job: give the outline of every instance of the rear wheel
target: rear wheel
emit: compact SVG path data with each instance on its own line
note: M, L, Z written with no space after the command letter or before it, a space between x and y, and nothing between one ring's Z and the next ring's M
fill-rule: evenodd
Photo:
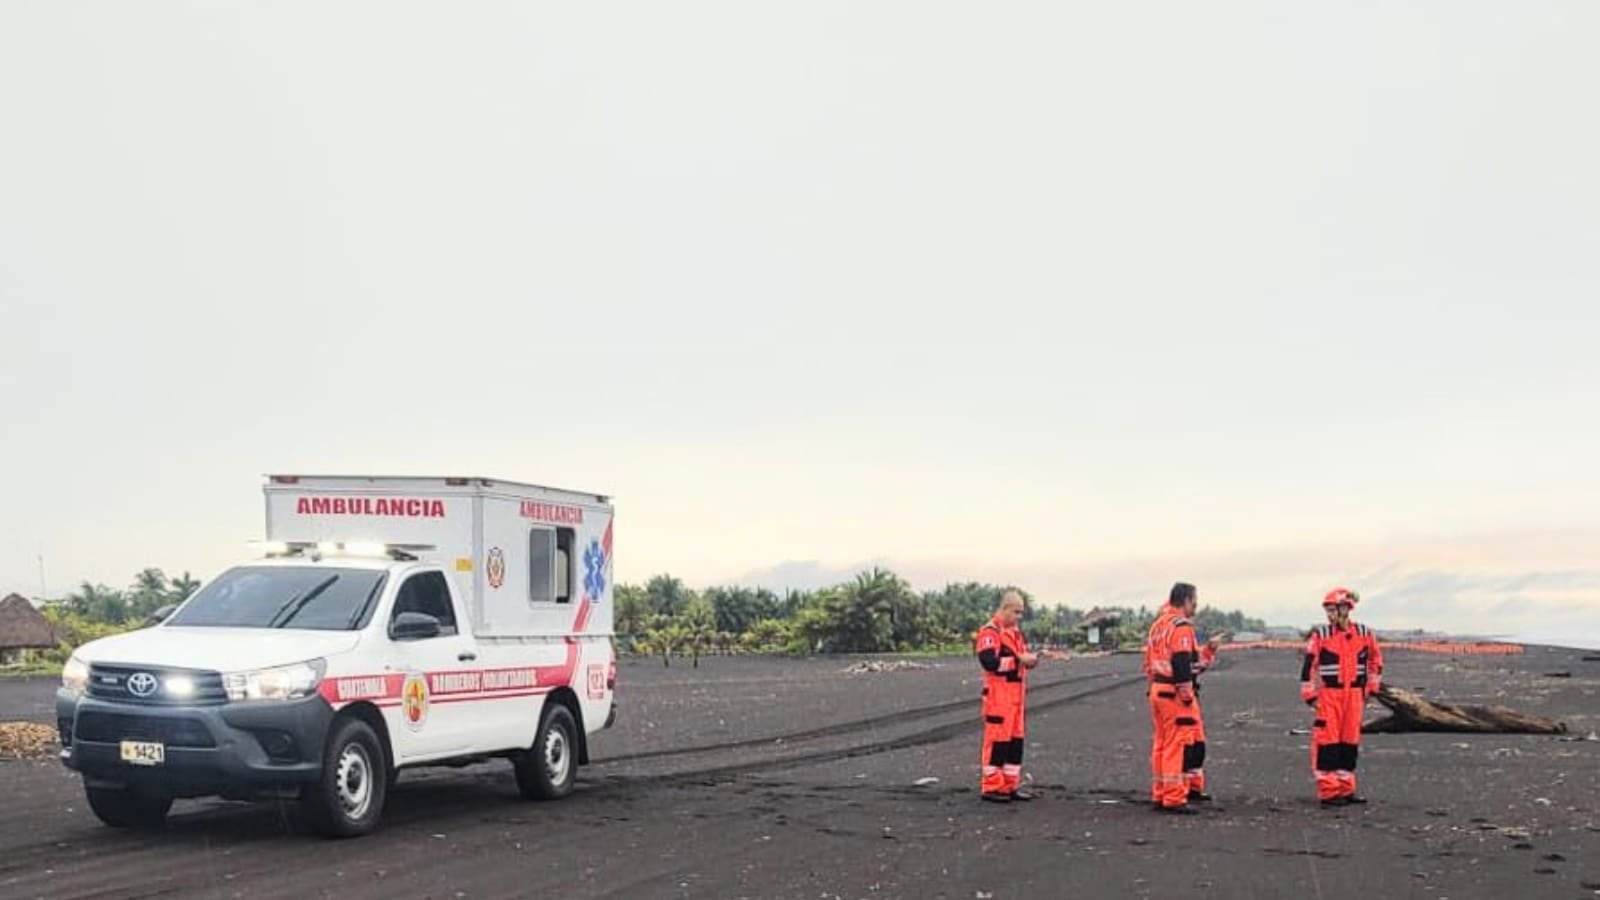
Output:
M570 793L574 784L577 765L577 729L575 719L566 707L558 703L552 703L544 710L534 745L513 762L518 789L526 799L552 800L564 797Z
M380 740L371 727L359 719L348 718L336 723L330 734L323 761L323 769L320 779L302 789L301 804L306 822L314 832L327 837L352 837L367 834L375 829L386 802L389 771Z
M168 795L149 792L131 787L121 789L86 787L87 799L91 809L102 822L111 827L152 829L162 827L174 799Z

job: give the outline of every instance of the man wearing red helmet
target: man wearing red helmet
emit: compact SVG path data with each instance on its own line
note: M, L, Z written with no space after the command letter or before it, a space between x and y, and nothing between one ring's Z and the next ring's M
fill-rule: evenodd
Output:
M1331 807L1368 802L1356 794L1356 769L1365 701L1381 687L1382 655L1375 634L1365 626L1351 622L1350 615L1360 597L1353 591L1336 587L1322 600L1328 623L1313 629L1308 640L1301 675L1301 698L1316 709L1312 735L1312 766L1322 806Z

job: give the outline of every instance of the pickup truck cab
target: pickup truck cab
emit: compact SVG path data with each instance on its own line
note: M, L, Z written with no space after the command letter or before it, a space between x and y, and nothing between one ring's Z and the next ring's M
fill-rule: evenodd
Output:
M277 476L268 490L268 534L259 557L224 570L153 627L88 643L68 660L56 701L64 764L82 775L90 807L107 824L124 827L159 825L176 797L291 798L299 800L307 825L328 836L354 836L375 829L399 770L506 758L525 797L554 800L571 792L577 767L588 760L588 736L614 721L615 658L610 632L611 515L605 498L479 479L302 479Z

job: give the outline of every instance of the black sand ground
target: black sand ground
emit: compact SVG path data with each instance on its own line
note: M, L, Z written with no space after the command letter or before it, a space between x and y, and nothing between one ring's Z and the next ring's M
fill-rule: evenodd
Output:
M1047 663L1032 689L1028 765L1042 797L1033 803L998 807L976 801L978 738L975 664L965 659L930 660L926 670L850 675L847 660L708 659L697 669L639 661L622 666L622 718L595 742L596 758L575 795L554 805L518 801L505 763L407 774L392 796L383 831L356 841L326 842L293 834L274 808L214 802L180 802L165 833L140 835L105 829L85 809L78 781L53 761L0 763L0 897L516 897L1005 898L1022 896L1165 897L1592 897L1600 892L1600 741L1580 740L1600 725L1600 663L1584 663L1580 653L1536 648L1515 658L1391 654L1390 681L1455 701L1502 703L1569 722L1571 736L1374 735L1366 738L1360 771L1370 806L1329 812L1313 802L1305 728L1311 716L1297 700L1293 654L1260 650L1228 654L1204 686L1214 804L1201 816L1180 820L1150 812L1146 805L1149 722L1133 657ZM52 686L37 682L0 687L0 718L32 718Z

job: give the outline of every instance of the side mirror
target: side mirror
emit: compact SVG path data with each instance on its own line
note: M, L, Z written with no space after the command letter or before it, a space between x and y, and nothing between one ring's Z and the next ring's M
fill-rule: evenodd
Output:
M151 626L159 624L163 622L173 614L178 608L178 604L168 604L157 609L149 615L145 622L146 626Z
M390 626L389 633L391 639L399 641L421 640L436 637L441 633L440 621L435 617L424 613L407 611L401 613L395 617Z

